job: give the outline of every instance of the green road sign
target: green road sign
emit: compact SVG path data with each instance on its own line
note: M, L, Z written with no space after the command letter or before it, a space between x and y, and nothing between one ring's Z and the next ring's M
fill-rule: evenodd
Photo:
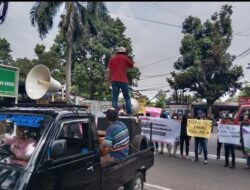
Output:
M17 98L18 94L18 82L19 72L18 68L11 67L2 65L0 65L0 96L5 97L10 97Z

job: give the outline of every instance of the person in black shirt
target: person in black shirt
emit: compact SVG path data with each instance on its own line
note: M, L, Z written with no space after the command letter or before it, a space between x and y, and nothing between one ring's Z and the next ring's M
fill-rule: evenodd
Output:
M191 118L191 114L189 113L190 114L185 114L182 119L181 124L180 139L180 153L182 158L183 156L183 151L184 143L185 141L186 154L186 158L190 158L188 157L189 151L189 146L190 136L187 135L187 119L190 119Z

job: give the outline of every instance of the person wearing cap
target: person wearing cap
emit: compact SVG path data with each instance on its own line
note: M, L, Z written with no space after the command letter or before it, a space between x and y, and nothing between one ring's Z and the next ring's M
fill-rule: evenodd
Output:
M106 76L106 82L108 85L111 81L112 89L112 106L116 109L118 109L118 98L120 90L121 89L125 101L127 113L128 115L132 115L131 105L131 101L130 99L128 86L127 69L129 68L133 68L134 66L133 62L131 61L127 55L126 50L124 47L119 47L116 49L117 53L116 54L112 56L108 63L108 68Z
M106 149L107 149L107 155L101 157L101 164L104 168L105 167L113 163L118 163L123 161L127 158L129 150L129 133L126 125L122 122L117 120L118 118L118 111L113 109L109 109L106 113L106 117L110 125L109 126L106 130L106 135L104 140L100 145L101 150Z

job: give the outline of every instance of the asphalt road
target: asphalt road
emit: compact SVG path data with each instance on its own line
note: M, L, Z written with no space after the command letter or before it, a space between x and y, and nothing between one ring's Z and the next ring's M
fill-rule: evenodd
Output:
M211 136L208 141L208 163L206 166L203 162L203 155L198 156L200 157L199 162L191 161L194 157L194 139L191 140L190 145L190 159L175 157L167 157L166 148L163 155L155 154L155 163L153 167L148 170L147 175L147 180L145 184L145 190L250 190L250 170L246 170L244 169L246 161L243 157L241 150L236 150L236 168L232 169L223 167L224 163L224 146L222 146L221 153L221 159L216 161L216 156L217 136L216 129ZM179 150L176 154L179 155Z
M214 128L213 132L208 140L208 153L212 159L213 158L216 156L217 142L217 128ZM240 148L240 145L238 149L237 147L235 151L236 157L236 158L240 158L239 159L243 158L243 154ZM194 153L195 148L194 147L194 138L191 138L190 143L190 150L191 154L189 155L193 155ZM224 157L224 144L221 148L221 155L223 159ZM167 152L166 147L164 144L164 153L166 153ZM185 145L184 147L184 155L185 153ZM178 147L178 149L177 153L179 152L179 148L181 147ZM173 153L173 150L172 151Z
M147 181L145 185L145 190L221 190L249 190L250 186L249 182L250 174L250 170L244 170L245 164L236 162L236 169L223 168L224 160L219 160L209 159L208 165L204 165L202 161L196 162L183 158L166 157L165 155L155 155L155 163L153 167L147 172Z

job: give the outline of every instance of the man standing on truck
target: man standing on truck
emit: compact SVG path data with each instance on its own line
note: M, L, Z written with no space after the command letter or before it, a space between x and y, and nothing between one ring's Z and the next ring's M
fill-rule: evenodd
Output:
M123 47L119 47L118 46L116 55L112 56L108 64L108 68L106 76L106 81L108 85L111 80L112 90L112 106L116 109L118 109L118 98L120 90L121 89L126 105L127 114L130 115L132 114L131 106L131 102L129 94L128 84L127 71L128 68L133 68L134 66L133 62L129 59L126 53L126 49Z
M109 165L113 163L118 163L124 161L128 155L129 149L129 134L128 130L126 126L123 122L117 120L118 118L118 111L113 109L109 109L108 111L107 109L106 117L110 125L106 130L106 134L105 139L103 143L101 143L100 148L103 149L107 149L108 154L105 156L101 157L101 165L104 167Z

